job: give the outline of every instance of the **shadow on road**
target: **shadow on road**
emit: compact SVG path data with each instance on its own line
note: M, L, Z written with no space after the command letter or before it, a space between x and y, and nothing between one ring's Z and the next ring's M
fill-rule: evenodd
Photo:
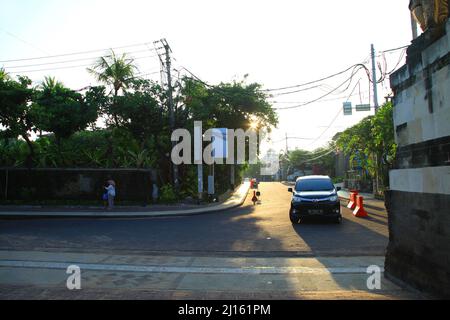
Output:
M331 269L339 265L339 259L347 257L361 257L361 263L355 266L367 269L371 256L377 256L376 262L384 255L388 242L387 216L376 214L367 219L354 218L349 210L343 208L344 220L341 225L317 220L306 221L302 224L293 226L289 219L290 196L285 185L278 183L261 183L262 201L260 205L253 206L249 198L243 207L225 212L189 217L85 220L81 219L52 219L13 221L0 221L0 248L6 250L31 250L69 252L87 252L135 255L145 258L155 256L204 257L232 257L231 266L241 267L244 260L251 263L253 258L266 259L267 263L277 263L282 266L298 263L300 257L316 258L324 268ZM328 277L305 276L284 274L277 276L278 281L289 291L303 286L312 289L328 285L341 290L365 290L367 275L359 273L354 275L333 274ZM392 289L392 284L382 283L388 289Z

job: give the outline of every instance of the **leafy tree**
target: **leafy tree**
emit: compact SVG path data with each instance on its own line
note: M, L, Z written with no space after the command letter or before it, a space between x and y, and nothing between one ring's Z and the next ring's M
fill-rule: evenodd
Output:
M26 141L29 151L26 162L27 166L31 166L35 153L33 144L30 138L30 132L35 128L30 113L31 109L30 104L33 94L33 89L30 88L32 81L26 77L21 77L19 76L17 81L12 79L2 70L0 73L0 124L4 127L4 131L2 135L5 138L14 138L21 137Z
M168 160L166 155L170 152L171 143L170 138L171 133L168 124L168 112L161 101L163 96L162 89L159 85L151 81L139 79L135 79L130 84L130 91L126 91L123 96L117 97L117 102L115 110L115 114L119 122L121 128L129 132L132 136L139 144L139 150L133 155L144 157L143 162L147 167L158 165L159 162Z
M86 97L66 87L61 83L52 78L46 78L42 86L42 90L37 90L32 112L36 125L40 130L54 133L58 144L60 144L61 139L66 139L73 135L77 131L83 130L91 123L97 121L99 106L103 98L103 90L98 88L91 88Z
M395 160L395 155L397 147L395 141L393 119L393 104L387 103L381 107L376 115L365 118L359 123L343 132L339 137L337 141L337 146L346 154L350 156L351 162L357 160L363 169L368 171L371 177L375 178L376 182L380 179L383 186L387 187L389 182L388 175L389 170ZM377 183L375 186L377 192L381 191Z
M94 75L97 80L105 84L111 88L109 95L113 96L111 100L109 114L111 114L115 122L115 125L119 125L119 120L115 110L117 103L117 97L129 87L135 77L135 73L138 69L134 64L134 59L129 58L125 53L118 57L112 49L110 55L99 58L93 67L88 69L88 72Z
M132 88L132 92L125 92L123 96L117 98L116 114L120 120L121 126L127 130L141 143L141 147L144 148L150 138L158 136L164 126L164 122L167 118L167 112L161 107L160 98L162 90L159 85L147 80L134 80L130 87Z
M378 171L377 173L381 180L382 185L386 187L389 185L389 171L393 166L396 158L397 146L395 139L393 115L393 103L388 103L381 107L373 119L372 128L373 141L377 156L377 167Z
M336 155L335 150L335 145L332 141L325 147L319 148L314 151L311 155L311 159L307 162L312 165L318 166L323 172L323 173L328 175L332 177L335 176Z
M292 173L292 169L299 170L305 173L305 170L311 170L314 166L318 166L326 174L333 176L335 167L335 154L333 151L334 147L334 143L329 143L328 147L318 148L312 152L304 150L299 149L289 152L287 159Z
M255 122L257 125L256 130L265 130L269 131L278 124L277 114L267 100L268 96L261 91L261 85L255 83L246 85L245 81L229 83L222 83L216 86L209 85L199 80L186 77L181 81L180 96L178 99L181 105L176 109L177 127L189 128L193 130L193 121L202 121L204 131L213 128L244 129L245 130L250 129ZM218 190L223 187L228 188L229 184L229 173L226 166L216 166L216 172ZM246 166L236 166L236 172L238 176L248 167Z
M24 140L14 139L0 139L0 167L20 167L25 164L29 153L27 144Z
M278 122L277 114L267 100L268 96L261 91L261 85L256 83L247 85L243 82L223 83L213 87L196 80L185 78L184 81L183 94L185 98L185 104L189 119L200 121L204 120L208 124L218 127L223 127L231 129L249 129L252 123L258 123L258 129L270 129L277 126Z
M311 158L311 152L305 150L301 150L297 149L288 153L288 160L292 171L292 169L294 169L299 170L304 172L306 170L310 168L308 163L307 160Z

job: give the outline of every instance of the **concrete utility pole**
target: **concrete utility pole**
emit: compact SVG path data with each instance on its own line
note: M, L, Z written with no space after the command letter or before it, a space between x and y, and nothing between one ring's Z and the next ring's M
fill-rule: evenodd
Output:
M379 109L378 95L377 84L376 62L376 58L374 45L372 43L371 48L372 68L373 88L374 100L375 114L377 114ZM378 192L379 188L379 180L378 171L377 169L374 184L374 191L375 195ZM378 168L378 163L379 161L378 156L375 156L376 165Z
M288 135L286 132L286 154L290 153L289 152L288 143Z
M377 113L379 108L378 95L377 81L376 62L376 58L374 45L372 43L371 48L372 70L373 87L374 101L375 113Z
M168 89L168 102L169 112L170 124L170 128L172 132L175 130L175 110L173 96L172 78L171 73L171 59L170 54L172 51L169 45L166 40L167 39L162 39L161 42L164 48L166 58L165 63L167 75ZM173 169L173 175L174 185L177 192L178 192L180 187L178 166L172 163ZM172 142L172 147L176 147L176 142Z
M418 36L418 26L413 14L411 12L411 22L412 32L413 40L415 40Z

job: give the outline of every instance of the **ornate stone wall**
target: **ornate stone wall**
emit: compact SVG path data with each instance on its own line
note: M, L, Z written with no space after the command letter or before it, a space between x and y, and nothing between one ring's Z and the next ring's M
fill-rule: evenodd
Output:
M430 292L445 297L450 297L450 89L450 21L447 21L445 32L440 38L430 37L428 31L416 39L408 50L407 64L391 76L391 86L394 92L394 119L398 148L396 168L390 172L390 183L391 189L387 194L386 205L389 216L390 239L386 260L386 272L387 276L399 279L421 290Z

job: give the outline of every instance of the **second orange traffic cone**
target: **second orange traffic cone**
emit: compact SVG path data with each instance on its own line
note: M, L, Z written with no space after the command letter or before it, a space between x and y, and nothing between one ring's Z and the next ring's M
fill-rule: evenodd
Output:
M364 199L363 197L358 195L357 197L356 195L356 207L353 213L355 217L363 218L368 217L368 214L364 207Z

